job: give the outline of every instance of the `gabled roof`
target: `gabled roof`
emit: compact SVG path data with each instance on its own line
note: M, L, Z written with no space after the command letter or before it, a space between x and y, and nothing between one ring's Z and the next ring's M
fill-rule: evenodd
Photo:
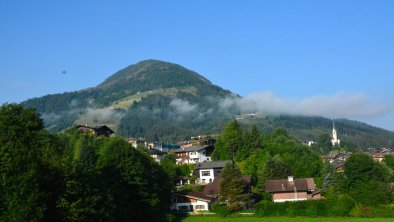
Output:
M195 199L202 200L210 202L215 199L215 198L207 196L202 193L194 191L184 190L186 191L180 191L175 193L175 195L182 196Z
M211 169L220 168L224 168L226 164L232 162L228 160L226 161L215 161L207 162L197 163L195 164L195 168L196 170L203 169Z
M203 149L209 148L210 146L211 145L207 145L205 146L198 146L188 147L182 148L175 150L175 153L190 152L194 152L199 151Z
M266 193L267 192L281 192L310 191L315 190L314 178L305 178L303 179L296 179L292 181L287 180L289 179L275 180L267 180L265 188Z
M149 149L148 151L149 155L161 155L166 154L166 152L156 149Z
M215 178L212 183L205 185L203 192L203 194L212 196L216 196L220 194L221 187L221 183L222 177L218 176L215 176ZM251 175L246 175L242 176L242 177L245 182L246 182L247 186L250 186L251 182Z
M109 136L109 135L114 133L114 131L107 126L106 125L98 126L93 126L93 127L85 125L77 125L76 128L81 132L85 133L90 131L94 131L97 134L101 134L97 136L104 135L105 135Z
M346 161L340 160L335 160L335 161L331 163L331 167L332 166L336 169L340 167L344 166L345 162Z

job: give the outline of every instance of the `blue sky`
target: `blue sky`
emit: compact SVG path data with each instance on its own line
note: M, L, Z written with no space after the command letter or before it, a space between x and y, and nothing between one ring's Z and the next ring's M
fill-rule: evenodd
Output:
M356 119L394 131L394 1L375 0L285 1L280 0L238 1L40 1L0 0L0 102L20 102L32 97L77 90L97 85L118 70L145 59L156 59L177 63L203 75L215 84L239 94L260 106L270 107L272 101L281 102L281 109L298 108L293 113L320 114L329 117Z

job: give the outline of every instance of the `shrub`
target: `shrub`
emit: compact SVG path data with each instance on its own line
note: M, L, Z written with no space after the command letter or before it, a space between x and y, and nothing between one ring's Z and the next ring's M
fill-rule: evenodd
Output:
M268 216L270 215L273 203L270 201L264 200L259 203L255 205L255 214L260 217Z
M330 201L328 207L329 207L328 210L329 215L336 216L349 216L349 214L352 209L356 204L356 203L349 195L345 194L339 194L335 199L331 200Z
M367 207L369 206L364 206L360 204L356 204L350 212L350 215L354 217L370 217L371 215L371 208Z
M372 208L371 211L371 217L390 217L394 218L394 208L393 204L389 205L380 205Z
M216 204L216 203L212 205L211 210L212 212L221 217L226 217L231 214L230 209L226 206L228 205L220 204Z
M308 205L305 212L306 214L306 216L310 217L314 217L318 216L318 209L316 205L311 204L309 205Z

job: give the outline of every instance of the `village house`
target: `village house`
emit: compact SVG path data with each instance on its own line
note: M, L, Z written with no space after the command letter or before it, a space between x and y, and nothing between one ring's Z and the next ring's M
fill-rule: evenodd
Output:
M351 152L338 152L340 153L332 154L331 153L326 155L322 157L323 161L329 163L333 163L334 161L338 161L338 160L342 161L346 161L352 154Z
M294 179L294 176L289 176L288 179L276 180L267 180L265 188L266 192L272 193L272 198L273 202L299 201L314 199L321 199L320 191L316 189L313 177L312 178Z
M345 161L341 160L336 160L330 164L334 169L335 167L336 172L341 173L345 172L344 171L344 169Z
M382 148L369 148L368 151L369 155L371 155L375 161L381 162L386 158L384 157L390 155L394 156L394 153L390 150L392 149Z
M176 164L182 164L186 163L188 164L192 164L211 161L211 157L210 156L213 151L214 147L211 145L206 145L206 146L186 147L175 150L176 158Z
M220 195L221 189L221 183L222 177L218 176L216 176L212 183L209 183L204 186L203 194L209 196L216 198ZM251 182L252 178L250 175L241 176L243 177L241 178L245 181L246 185L246 192L250 192L252 187L251 186Z
M200 163L195 164L195 174L196 174L198 178L197 177L196 183L205 184L212 183L215 179L217 177L221 175L221 172L227 163L231 162L229 161L214 161L210 162L206 162Z
M199 192L193 191L180 191L173 194L171 206L171 210L181 211L186 212L207 211L209 210L215 198L210 197L203 194Z
M161 160L167 153L163 151L156 149L152 148L154 149L150 149L149 148L148 153L156 162L160 163Z
M144 138L138 137L140 138L132 138L128 139L128 143L132 145L132 147L137 148L139 144L140 145L141 145L145 147L149 147L146 145L148 145Z
M114 132L114 131L109 128L109 127L105 125L101 126L96 126L92 127L85 125L77 125L76 128L79 132L93 135L97 137L104 136L108 137L115 133Z

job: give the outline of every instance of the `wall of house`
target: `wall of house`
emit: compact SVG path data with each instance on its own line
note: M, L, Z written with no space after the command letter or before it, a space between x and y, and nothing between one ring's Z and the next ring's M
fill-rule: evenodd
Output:
M209 203L201 200L197 200L193 202L181 202L173 203L172 209L175 209L179 211L185 211L187 208L187 211L190 211L190 204L192 207L193 211L205 211L209 210Z
M212 169L200 169L199 172L199 182L202 183L208 183L213 182L214 178L214 170Z
M308 198L307 192L298 192L296 193L292 192L290 193L276 193L272 195L273 202L278 202L295 201L303 201L308 199L307 196Z
M198 162L201 162L210 161L210 157L206 156L206 151L204 150L199 150L201 151L189 152L189 162L190 164L194 164Z

